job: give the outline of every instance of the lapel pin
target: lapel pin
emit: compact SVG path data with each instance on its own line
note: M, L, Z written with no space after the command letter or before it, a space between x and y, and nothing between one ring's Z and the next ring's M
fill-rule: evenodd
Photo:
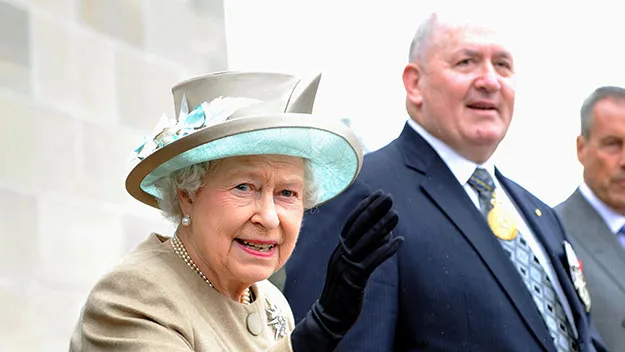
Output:
M535 210L535 214L540 217L541 215L542 217L542 213L540 209L536 208Z

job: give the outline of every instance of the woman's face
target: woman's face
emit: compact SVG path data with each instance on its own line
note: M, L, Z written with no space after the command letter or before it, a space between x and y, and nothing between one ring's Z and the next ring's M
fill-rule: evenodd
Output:
M183 215L190 215L192 221L188 227L182 227L181 232L187 232L190 243L186 247L191 247L202 263L197 263L211 281L217 281L222 288L240 283L247 285L266 279L284 264L293 251L299 232L304 210L303 203L305 165L303 158L276 155L240 156L220 160L210 172L203 187L191 198L180 195Z

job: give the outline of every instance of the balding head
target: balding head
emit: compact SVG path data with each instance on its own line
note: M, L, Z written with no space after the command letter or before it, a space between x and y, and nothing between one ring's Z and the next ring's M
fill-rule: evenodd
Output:
M478 30L489 33L493 36L501 37L505 35L507 37L497 39L498 42L506 42L509 50L512 45L511 36L507 35L506 26L502 25L501 20L493 16L486 16L482 11L471 14L462 11L444 12L432 12L419 26L411 42L408 58L411 63L417 62L425 68L427 62L428 53L432 47L436 47L438 45L436 37L441 31L470 28L474 31Z

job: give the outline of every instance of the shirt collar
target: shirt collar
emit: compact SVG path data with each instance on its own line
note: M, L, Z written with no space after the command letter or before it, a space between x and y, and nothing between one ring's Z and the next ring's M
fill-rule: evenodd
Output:
M603 219L612 232L615 234L625 225L625 216L622 215L616 212L611 208L600 200L589 187L585 182L582 182L579 187L580 192L584 197L590 204L599 214Z
M429 145L433 148L444 162L461 185L465 185L466 184L477 167L485 168L494 179L495 177L495 169L494 162L490 159L484 163L479 165L463 157L443 142L429 133L420 125L415 121L409 118L408 123L421 137L427 141Z

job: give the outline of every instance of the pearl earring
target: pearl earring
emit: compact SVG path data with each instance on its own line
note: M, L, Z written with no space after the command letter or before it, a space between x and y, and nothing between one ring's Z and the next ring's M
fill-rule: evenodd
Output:
M186 227L187 225L188 227L191 223L191 217L188 215L184 215L182 219L181 220L181 224Z

